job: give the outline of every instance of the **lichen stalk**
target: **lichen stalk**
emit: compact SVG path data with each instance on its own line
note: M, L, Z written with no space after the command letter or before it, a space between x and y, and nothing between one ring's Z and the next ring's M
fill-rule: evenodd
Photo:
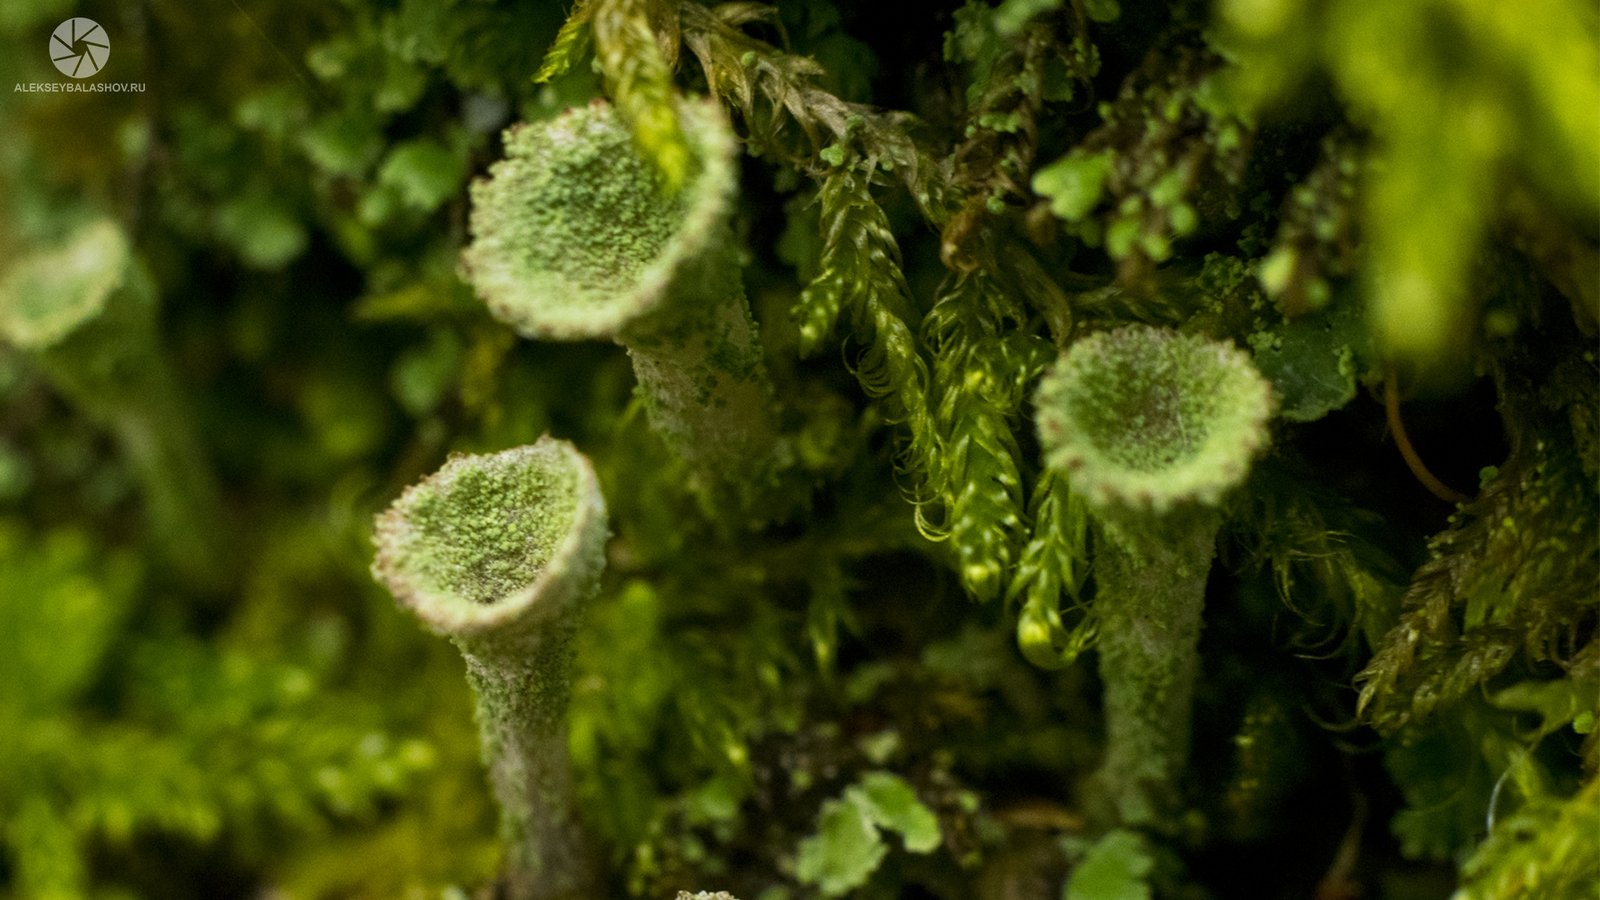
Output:
M1266 422L1276 403L1270 386L1243 352L1229 345L1164 329L1136 326L1089 336L1070 347L1039 386L1038 424L1048 466L1067 475L1090 509L1094 528L1095 612L1099 618L1099 654L1107 730L1105 755L1092 783L1097 812L1107 826L1156 827L1178 809L1180 779L1186 765L1205 588L1226 495L1244 479L1256 454L1267 444Z
M64 246L24 257L0 281L0 336L27 354L51 382L83 415L109 429L139 479L146 512L163 558L192 584L215 589L229 578L229 549L219 488L206 455L192 428L192 414L163 350L157 328L158 289L119 226L104 218L81 227Z
M740 275L740 256L730 223L737 185L732 134L720 109L708 102L685 102L676 107L692 152L687 180L675 191L639 152L626 123L610 105L597 102L548 122L516 126L506 134L507 157L473 188L472 243L462 255L463 272L495 315L526 337L557 340L610 339L628 348L652 427L686 460L703 484L750 494L775 465L778 437L772 390Z
M776 438L772 387L769 383L755 321L746 302L731 230L724 223L718 229L728 232L675 276L662 305L679 312L664 322L647 321L625 331L624 338L653 428L697 471L755 480L773 452Z
M1117 823L1132 826L1147 825L1177 807L1176 789L1187 760L1194 684L1199 672L1199 642L1206 581L1214 552L1217 529L1214 523L1194 522L1192 527L1173 530L1171 543L1134 544L1102 522L1096 529L1095 575L1098 585L1096 608L1100 617L1098 652L1103 685L1107 735L1105 753L1095 780L1097 788L1110 800Z
M599 861L578 815L568 753L566 712L570 689L571 638L579 623L582 604L596 592L604 566L604 547L609 535L605 505L591 463L569 444L545 436L535 444L484 456L454 456L441 470L408 490L377 521L374 575L433 632L449 637L462 653L476 701L482 753L501 812L501 832L507 850L502 875L504 895L512 900L578 900L598 896Z

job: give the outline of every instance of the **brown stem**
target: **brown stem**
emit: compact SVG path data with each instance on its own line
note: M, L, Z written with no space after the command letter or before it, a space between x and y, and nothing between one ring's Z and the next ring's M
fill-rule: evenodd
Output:
M1440 499L1455 504L1463 503L1469 500L1468 496L1452 489L1435 477L1426 467L1408 439L1399 410L1399 390L1396 376L1392 365L1386 366L1384 378L1385 403L1388 423L1407 466L1423 486Z

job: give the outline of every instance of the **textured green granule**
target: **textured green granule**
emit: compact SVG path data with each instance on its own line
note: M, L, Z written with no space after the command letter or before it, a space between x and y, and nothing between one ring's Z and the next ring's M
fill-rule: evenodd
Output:
M528 337L567 339L617 336L618 329L655 305L677 268L708 240L707 224L724 216L734 179L725 155L726 128L709 112L688 105L683 109L698 162L684 191L667 191L652 164L638 153L627 125L611 106L597 103L568 111L554 120L518 125L506 132L506 157L472 187L472 243L462 254L465 275L496 316Z
M409 525L400 553L418 589L445 592L476 603L489 604L533 583L553 557L571 526L578 484L577 471L569 467L554 467L530 454L508 457L502 454L490 464L481 459L474 465L447 464L437 477L419 485L403 499Z
M1248 470L1251 458L1266 442L1265 422L1274 404L1270 385L1255 371L1247 356L1230 345L1150 327L1131 327L1092 335L1074 345L1041 383L1038 395L1040 436L1051 465L1073 477L1075 488L1095 505L1116 504L1158 510L1189 500L1211 505Z
M506 198L496 200L520 205L516 215L506 217L506 242L522 250L528 270L545 270L599 296L624 289L670 240L681 217L681 197L668 197L645 160L632 150L632 137L617 116L575 109L570 116L570 134L526 127L516 129L507 148L508 159L494 169ZM488 215L495 203L484 204L486 191L478 193L480 215Z

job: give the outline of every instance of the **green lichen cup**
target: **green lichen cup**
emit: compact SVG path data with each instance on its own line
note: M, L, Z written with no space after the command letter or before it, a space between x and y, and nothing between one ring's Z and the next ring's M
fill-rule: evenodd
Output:
M502 813L501 828L507 854L502 877L505 896L514 900L577 900L598 896L598 862L576 810L567 744L566 708L570 690L571 638L579 623L582 604L596 592L605 564L604 547L609 536L605 504L591 463L570 444L545 436L534 444L489 455L452 457L438 472L410 488L376 522L374 576L431 631L449 637L462 652L477 703L482 751Z
M1071 476L1073 489L1099 512L1133 517L1160 516L1187 506L1213 507L1246 476L1256 456L1268 443L1267 421L1275 404L1270 383L1258 373L1249 355L1229 344L1149 326L1133 326L1088 336L1074 344L1039 385L1037 423L1048 465Z
M1096 607L1101 619L1098 648L1107 722L1106 752L1091 789L1096 815L1108 826L1157 826L1178 808L1177 785L1187 761L1194 682L1199 672L1198 646L1205 589L1226 496L1244 481L1256 456L1268 445L1267 423L1275 406L1273 391L1247 354L1228 344L1145 325L1086 336L1068 349L1042 381L1037 394L1037 425L1048 466L1069 477L1072 490L1084 498L1094 519Z
M546 122L516 125L506 132L506 157L472 187L471 244L462 253L462 272L495 316L529 338L562 340L609 339L628 348L653 429L707 482L746 486L770 468L777 437L773 400L755 324L743 291L739 249L730 225L737 190L736 145L721 108L709 101L684 101L677 109L691 153L689 176L680 190L669 191L650 162L639 154L624 119L609 105L599 101Z
M219 489L192 425L192 414L161 347L156 320L160 300L155 282L139 260L121 227L107 218L82 225L63 245L23 257L0 278L0 337L27 354L50 381L83 415L108 429L139 477L146 512L162 558L192 584L218 590L231 577L230 552Z

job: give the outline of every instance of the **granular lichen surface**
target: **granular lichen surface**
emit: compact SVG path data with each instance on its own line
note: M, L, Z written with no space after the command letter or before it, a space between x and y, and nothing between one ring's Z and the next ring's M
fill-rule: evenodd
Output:
M417 487L400 506L409 525L395 553L420 590L434 588L478 604L489 604L528 587L537 579L569 531L577 507L576 472L514 461L502 464L449 467L433 481Z

